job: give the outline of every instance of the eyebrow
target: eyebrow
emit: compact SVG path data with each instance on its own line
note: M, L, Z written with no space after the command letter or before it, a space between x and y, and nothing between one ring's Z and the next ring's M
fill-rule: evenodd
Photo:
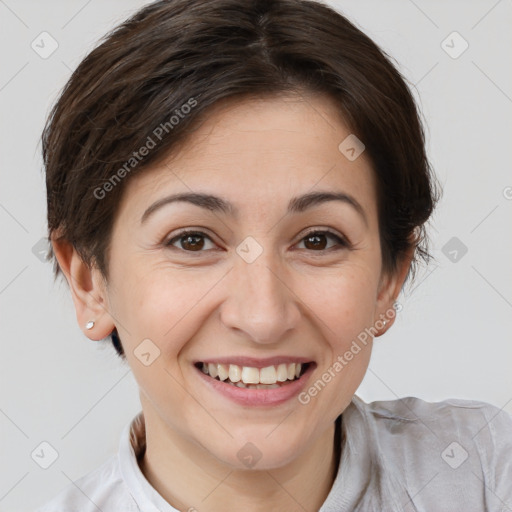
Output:
M238 209L230 202L220 197L209 194L201 193L178 193L160 199L153 203L143 214L141 218L141 224L145 222L155 211L168 204L178 202L186 202L214 212L218 212L236 217L238 216ZM353 207L363 219L366 225L368 225L368 220L365 211L357 200L352 195L342 192L321 191L304 194L304 195L292 198L289 202L287 212L293 214L300 213L315 206L332 201L340 201Z

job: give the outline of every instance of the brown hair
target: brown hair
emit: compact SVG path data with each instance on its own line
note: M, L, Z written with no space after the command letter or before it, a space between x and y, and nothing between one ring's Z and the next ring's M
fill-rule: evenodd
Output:
M417 259L430 260L424 223L429 219L438 198L437 186L425 152L424 133L416 105L404 78L391 62L391 58L342 15L324 4L309 0L160 0L146 6L106 35L97 47L87 55L71 76L49 116L42 135L42 145L47 187L48 236L69 240L89 267L95 265L108 280L108 251L114 218L126 182L137 173L164 158L181 143L213 105L221 101L302 92L325 94L333 100L348 127L364 144L376 172L380 236L384 271L393 272L406 251L415 246L415 256L408 276L415 273ZM111 338L118 354L125 357L115 329ZM54 280L60 270L51 246L47 257L54 262Z

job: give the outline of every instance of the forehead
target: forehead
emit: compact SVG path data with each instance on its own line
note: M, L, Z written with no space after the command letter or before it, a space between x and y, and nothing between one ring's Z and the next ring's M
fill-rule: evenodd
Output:
M351 135L350 129L346 126L332 101L324 96L285 96L263 99L252 99L235 102L223 102L210 109L204 120L191 134L185 143L161 163L131 178L125 190L123 202L125 207L129 202L131 212L141 210L167 192L204 192L221 195L239 207L281 203L286 207L290 197L313 191L317 188L343 191L357 197L370 216L376 214L375 203L376 199L374 174L371 163L364 151L359 157L351 161L339 149L340 144Z

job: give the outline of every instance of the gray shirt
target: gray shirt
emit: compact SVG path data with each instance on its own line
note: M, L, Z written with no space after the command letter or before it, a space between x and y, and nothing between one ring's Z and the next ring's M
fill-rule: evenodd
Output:
M512 512L512 416L490 404L469 400L453 399L432 403L414 397L366 403L356 395L342 415L341 456L337 476L329 494L319 512ZM66 487L56 497L35 512L162 512L177 512L148 482L139 468L138 459L143 456L145 447L144 417L142 411L125 428L120 440L119 451L96 469Z

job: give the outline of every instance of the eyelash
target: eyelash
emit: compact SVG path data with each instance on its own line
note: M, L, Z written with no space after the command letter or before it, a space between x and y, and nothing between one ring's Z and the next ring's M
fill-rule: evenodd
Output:
M351 248L351 244L347 239L340 236L329 230L323 230L313 229L305 234L303 238L299 242L299 243L316 234L327 235L337 241L339 247L319 250L318 251L312 250L306 250L313 253L317 252L322 253L333 250L337 251L339 250ZM188 251L184 249L180 249L176 247L172 247L172 243L190 235L203 237L208 239L213 242L207 234L203 232L195 230L183 230L171 239L169 239L164 245L169 248L192 254L205 252L204 250L196 251Z

